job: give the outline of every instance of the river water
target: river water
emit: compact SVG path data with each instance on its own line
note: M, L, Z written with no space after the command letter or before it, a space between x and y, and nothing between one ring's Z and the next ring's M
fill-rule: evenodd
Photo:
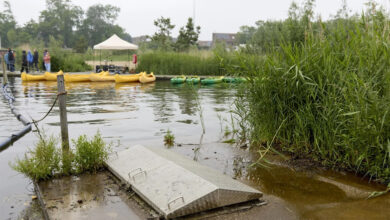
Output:
M106 142L111 143L115 151L137 144L165 147L163 143L163 137L168 128L174 134L176 145L170 148L201 163L214 168L262 191L268 205L244 213L231 215L223 218L234 218L256 219L261 217L270 219L281 218L285 219L310 218L328 219L333 218L351 218L355 219L378 218L388 218L390 213L390 196L386 195L373 199L366 199L371 192L383 190L383 186L370 183L350 174L325 171L317 171L297 170L277 158L272 160L274 164L266 167L247 168L255 159L256 153L233 145L223 144L225 127L230 125L230 110L236 91L234 86L222 85L195 87L184 85L174 86L168 81L159 81L152 84L147 84L83 83L67 84L67 106L70 138L75 138L83 134L92 136L99 130ZM31 132L0 154L0 219L17 219L30 204L33 186L30 181L14 171L8 165L21 156L38 141L36 132ZM36 82L22 83L20 78L10 78L10 84L16 100L15 106L22 114L38 119L46 113L55 99L56 89L56 82ZM12 115L5 100L1 97L0 108L0 140L6 138L14 131L21 129L22 125ZM52 112L39 126L48 135L59 136L59 114L57 106ZM202 133L201 117L204 119L205 131L202 141L202 147L198 146ZM202 117L199 116L199 102L201 107Z

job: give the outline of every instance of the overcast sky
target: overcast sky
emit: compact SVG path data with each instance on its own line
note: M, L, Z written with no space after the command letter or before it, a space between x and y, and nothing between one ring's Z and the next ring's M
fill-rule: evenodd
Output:
M152 35L156 30L152 22L160 16L169 17L176 26L173 32L173 36L176 36L180 27L184 26L188 18L193 16L194 6L195 4L195 24L201 26L201 31L200 40L211 40L213 32L220 32L233 33L238 31L240 26L245 25L254 25L255 21L260 20L277 20L287 18L287 12L292 0L72 0L73 4L81 6L85 10L90 6L97 3L106 4L111 4L120 7L121 11L117 23L124 28L133 37L147 34ZM45 9L46 4L46 0L10 0L14 14L18 23L23 24L32 18L37 20L41 11ZM321 14L323 19L327 19L330 15L334 15L341 6L342 0L317 0L315 9L316 15ZM352 12L360 12L364 9L364 4L368 0L347 0L347 3ZM390 0L376 0L387 8L390 4ZM295 0L300 4L303 0Z

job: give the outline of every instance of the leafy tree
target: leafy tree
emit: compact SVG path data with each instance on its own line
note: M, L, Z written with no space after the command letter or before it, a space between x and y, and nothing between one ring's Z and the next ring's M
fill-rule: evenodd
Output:
M0 12L0 36L2 40L2 44L3 48L5 46L10 47L12 46L16 43L14 42L15 38L9 38L8 35L9 31L11 33L10 37L14 37L13 33L15 30L16 26L16 22L12 12L11 6L10 2L7 0L3 2L5 8L3 12Z
M194 24L192 18L188 18L188 21L185 27L183 27L180 29L178 38L175 44L175 46L176 50L180 51L184 51L189 49L191 45L197 45L198 38L200 33L200 26L197 26L195 31Z
M237 34L237 38L236 38L238 43L241 44L247 44L249 42L256 31L256 28L251 26L242 26L241 25L240 30Z
M7 39L14 39L12 40L8 40L8 43L9 47L14 47L16 42L15 43L17 35L16 34L15 29L10 29L7 33Z
M70 0L46 0L47 9L41 12L39 19L40 23L39 28L41 36L45 42L49 42L49 36L63 39L64 45L66 47L71 47L73 36L74 31L73 30L79 26L83 15L83 10L78 6L72 5Z
M80 36L76 41L74 46L73 47L74 50L79 53L83 53L87 50L88 46L88 42L85 38L84 36Z
M114 24L120 12L120 8L114 6L107 4L109 5L95 4L97 5L90 6L87 11L85 20L82 23L79 33L79 35L82 35L86 37L89 46L92 46L106 39L112 35L116 34L120 37L124 38L126 40L131 40L131 36L124 31L120 26Z
M154 46L155 48L166 51L172 49L172 43L171 32L175 25L171 24L171 22L170 18L166 18L162 17L154 21L154 25L158 28L158 30L151 38L151 42Z

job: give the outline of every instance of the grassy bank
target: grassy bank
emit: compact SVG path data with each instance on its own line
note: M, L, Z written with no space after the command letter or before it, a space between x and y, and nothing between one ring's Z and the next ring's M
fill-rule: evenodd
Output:
M220 58L212 52L198 53L185 53L165 52L155 51L144 53L139 55L139 64L136 71L139 72L145 71L149 72L153 72L159 75L224 75L228 74L226 70L221 67L220 62ZM234 59L234 56L226 53L222 57L228 60Z
M329 34L325 36L320 33L308 32L307 38L303 44L283 43L279 48L272 48L266 59L259 64L250 59L244 53L238 56L242 64L238 66L230 66L230 71L239 74L244 74L250 77L248 86L237 103L238 109L249 109L248 114L243 118L250 124L251 134L251 139L260 146L259 152L263 154L269 151L268 146L258 144L266 142L280 145L284 151L289 152L298 157L309 157L329 167L345 169L385 182L390 181L390 61L390 30L389 22L383 17L367 17L361 16L348 30L341 24Z

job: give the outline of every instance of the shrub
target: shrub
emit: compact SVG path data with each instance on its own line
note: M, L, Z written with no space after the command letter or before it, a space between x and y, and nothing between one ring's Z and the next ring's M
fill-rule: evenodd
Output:
M31 150L25 154L24 159L17 159L15 164L11 164L11 167L15 170L24 174L28 177L35 180L43 180L48 179L54 175L59 171L61 158L58 150L56 147L56 139L53 137L47 138L40 139L36 145L35 149Z
M167 146L173 146L175 138L171 131L168 129L164 137L164 144Z
M99 132L93 137L93 139L89 141L85 135L80 136L77 140L72 140L75 146L75 154L76 172L78 173L88 171L95 172L102 168L104 162L108 157L109 148L107 148Z
M72 140L75 145L75 152L71 149L68 151L61 151L56 147L57 143L56 139L53 137L47 138L43 136L36 145L34 149L25 154L23 159L17 159L15 164L9 164L13 169L36 181L49 179L55 176L77 174L88 171L95 172L103 167L103 163L108 157L111 148L105 144L99 132L89 141L85 135L80 136L77 140Z

